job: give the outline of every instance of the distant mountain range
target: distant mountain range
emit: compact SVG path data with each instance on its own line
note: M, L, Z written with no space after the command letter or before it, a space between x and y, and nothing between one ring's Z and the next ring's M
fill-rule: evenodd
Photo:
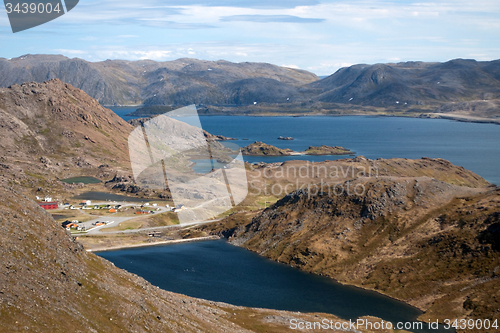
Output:
M193 59L182 59L166 62L157 62L149 60L137 61L109 60L101 62L89 62L76 58L71 59L58 55L27 55L11 59L0 59L0 86L5 87L26 82L41 82L56 78L83 90L104 105L184 105L193 104L226 105L242 105L256 102L271 102L284 101L288 98L295 100L300 93L298 91L300 87L319 79L316 75L305 71L281 67L264 63L233 63L225 61L204 61Z
M500 114L500 60L481 62L473 60L456 59L443 63L412 62L368 65L361 64L339 69L336 73L322 79L310 72L262 63L233 63L226 61L205 61L185 58L167 62L110 60L99 62L90 62L76 58L71 59L58 55L27 55L11 59L0 58L0 87L32 81L42 82L56 77L82 90L104 105L147 105L180 106L194 104L214 107L206 113L223 112L230 108L238 111L273 108L279 112L321 112L342 114L356 112L380 112L380 108L393 112L425 112L458 113L482 117L495 117Z

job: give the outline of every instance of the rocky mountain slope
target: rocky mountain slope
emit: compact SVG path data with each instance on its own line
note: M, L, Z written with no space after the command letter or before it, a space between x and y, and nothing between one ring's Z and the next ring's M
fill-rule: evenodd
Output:
M14 155L19 158L30 160L39 155L66 157L70 155L76 158L92 158L97 163L121 162L125 159L123 155L127 152L127 134L134 128L110 110L103 107L94 99L90 98L85 92L59 80L55 79L41 83L26 83L22 85L14 85L9 88L0 88L0 122L3 128L1 135L0 150L11 153L1 155Z
M299 87L319 79L316 75L305 71L281 67L263 63L233 63L225 61L205 61L185 58L167 62L157 62L149 60L135 61L110 60L92 63L78 58L71 59L58 55L26 55L12 59L0 59L0 87L7 87L13 84L21 84L25 82L41 82L56 78L81 89L104 105L135 105L139 104L154 105L226 104L237 105L259 102L273 102L297 99L301 94L298 90Z
M85 92L57 79L53 79L42 83L26 83L22 85L14 85L9 88L0 88L0 163L0 183L11 186L20 186L24 193L41 196L52 196L52 193L73 193L77 186L63 183L59 179L83 175L96 177L104 181L109 181L106 186L129 194L165 197L169 194L165 191L147 191L136 186L131 175L131 166L129 157L128 136L134 128L110 110L101 106L96 100L88 96Z
M1 186L0 191L0 244L0 332L123 332L287 332L291 318L306 321L317 320L318 314L304 314L281 311L246 308L196 299L162 290L150 284L138 276L117 268L111 263L91 253L87 252L38 205L12 188ZM331 315L321 314L321 318L329 320L339 320Z

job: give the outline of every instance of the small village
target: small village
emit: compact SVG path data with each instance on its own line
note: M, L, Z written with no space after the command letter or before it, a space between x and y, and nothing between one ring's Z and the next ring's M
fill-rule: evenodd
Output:
M139 215L146 215L169 212L177 212L186 208L181 204L174 206L167 204L164 207L157 203L152 203L146 202L141 204L130 202L92 202L92 200L84 200L77 203L71 203L67 202L61 203L50 197L46 197L42 198L37 196L36 199L40 207L51 212L56 217L61 216L65 216L65 210L75 211L79 211L87 218L83 220L68 218L61 222L61 226L72 233L79 232L87 233L111 224L124 222L135 218Z

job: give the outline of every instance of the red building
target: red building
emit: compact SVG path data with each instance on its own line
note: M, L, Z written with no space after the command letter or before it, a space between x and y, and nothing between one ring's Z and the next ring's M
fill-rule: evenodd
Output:
M56 209L58 208L58 202L42 202L38 204L43 208L47 210Z

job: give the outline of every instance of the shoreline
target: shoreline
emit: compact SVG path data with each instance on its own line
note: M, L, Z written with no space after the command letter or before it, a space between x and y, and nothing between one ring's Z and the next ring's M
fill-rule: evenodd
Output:
M273 113L269 114L260 114L256 113L252 114L222 114L224 113L216 114L200 114L199 117L206 116L210 117L213 116L217 116L232 117L236 116L253 117L287 117L291 118L310 117L346 117L350 116L357 117L397 117L404 118L427 119L433 119L450 120L460 122L488 124L500 125L500 118L485 118L463 115L436 113L427 113L423 112L415 115L389 114L365 114L361 113L349 114L306 114L296 115L287 113L281 114L277 114ZM158 116L160 114L155 114L153 115L146 115L134 116L124 115L130 117L142 118Z
M461 115L441 113L427 113L429 114L424 114L419 118L436 119L443 119L456 121L461 122L476 123L480 123L500 125L500 119L496 118L485 118L465 115Z
M93 249L86 249L87 252L101 252L118 250L123 249L137 248L153 246L185 243L202 241L213 240L217 240L221 239L220 237L215 235L211 235L211 236L183 239L169 240L149 243L129 244L114 246L105 247Z

